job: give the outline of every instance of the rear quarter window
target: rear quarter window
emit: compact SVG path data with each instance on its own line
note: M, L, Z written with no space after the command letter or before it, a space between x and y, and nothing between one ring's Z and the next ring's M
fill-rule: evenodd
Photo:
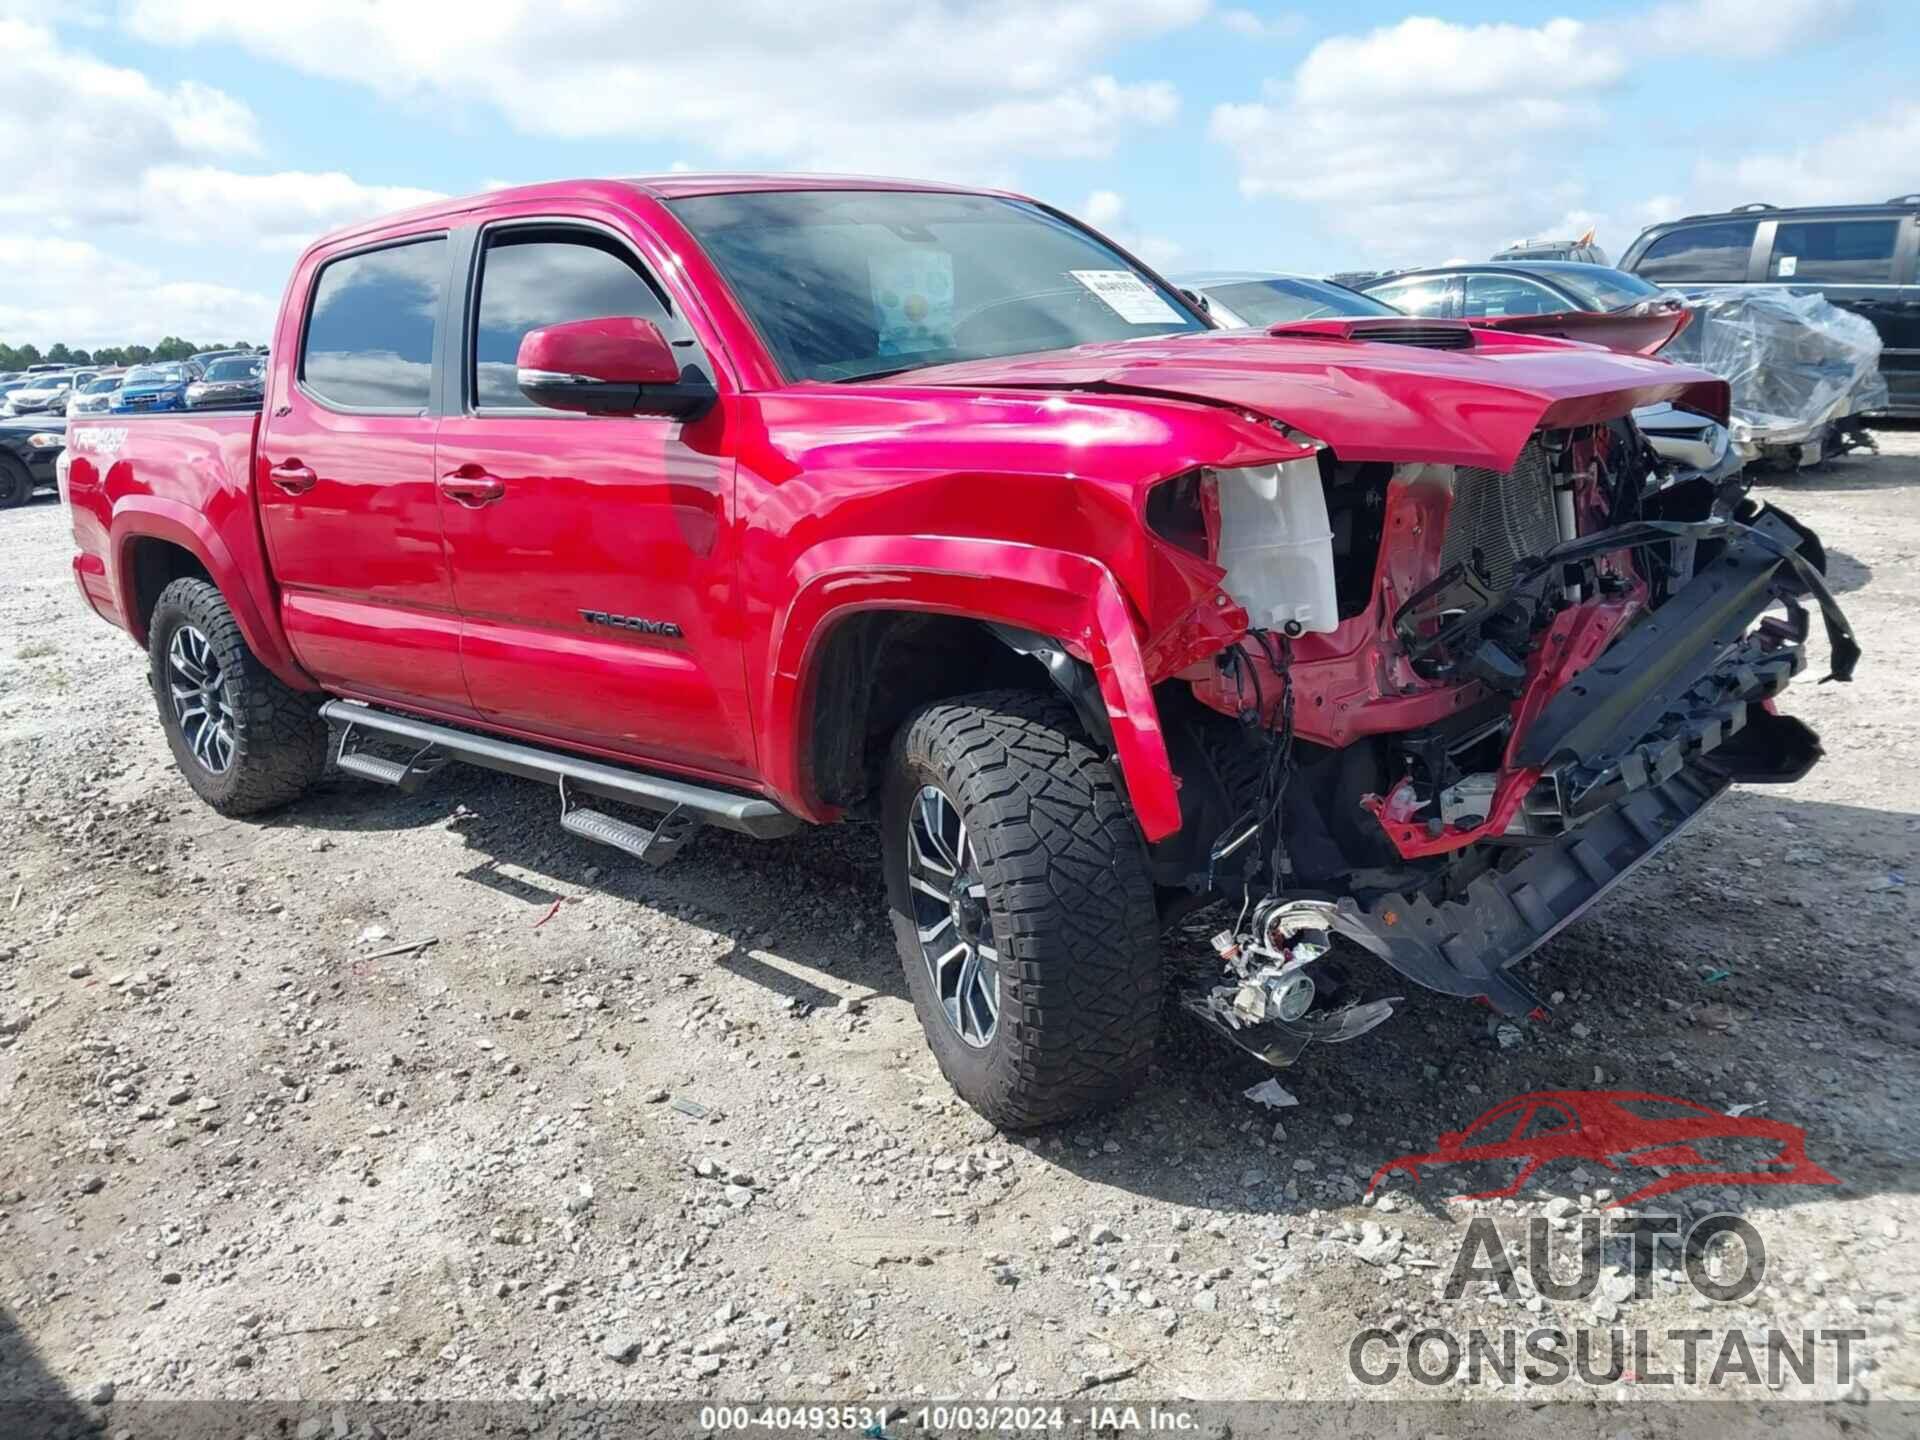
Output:
M1900 221L1895 218L1873 220L1815 221L1780 222L1777 226L1768 272L1770 278L1786 282L1891 283Z
M308 391L324 403L348 409L423 411L430 403L432 370L447 262L444 236L347 256L330 262L320 271L314 288L301 359L301 379Z
M1665 234L1652 242L1634 266L1634 271L1649 281L1663 284L1732 283L1746 280L1757 221L1732 221L1690 226Z

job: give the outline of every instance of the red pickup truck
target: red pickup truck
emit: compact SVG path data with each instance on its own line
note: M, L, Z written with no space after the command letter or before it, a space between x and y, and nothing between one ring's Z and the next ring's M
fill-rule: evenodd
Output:
M439 204L326 237L302 255L285 294L259 408L75 420L63 473L85 602L147 649L160 717L187 783L225 815L288 804L332 768L409 789L456 760L555 785L565 829L657 863L707 825L768 837L853 816L880 824L888 895L907 979L931 1045L958 1093L999 1124L1035 1127L1116 1101L1139 1085L1169 1001L1271 1062L1364 1033L1391 1013L1390 974L1517 1014L1538 1006L1511 968L1736 782L1794 779L1819 756L1814 735L1768 702L1803 664L1812 606L1822 611L1838 679L1858 654L1823 581L1819 541L1784 513L1746 499L1725 447L1726 385L1703 372L1578 344L1408 317L1310 321L1261 332L1216 330L1201 304L1065 213L1014 195L860 179L737 175L545 184ZM1160 936L1171 917L1225 898L1214 954L1166 958ZM1631 419L1641 405L1678 406L1695 428L1658 449Z

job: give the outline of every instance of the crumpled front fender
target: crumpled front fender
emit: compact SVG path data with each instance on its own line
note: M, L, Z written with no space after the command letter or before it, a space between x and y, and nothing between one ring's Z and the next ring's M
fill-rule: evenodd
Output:
M1177 788L1130 605L1110 569L1086 556L1010 542L955 537L879 536L830 540L806 552L795 569L799 588L777 624L768 679L765 734L783 738L767 757L768 781L787 807L816 822L833 819L832 810L805 792L804 751L814 656L821 640L839 620L863 610L888 609L943 614L1016 627L1053 638L1092 670L1105 706L1113 748L1141 830L1149 842L1163 839L1181 826Z

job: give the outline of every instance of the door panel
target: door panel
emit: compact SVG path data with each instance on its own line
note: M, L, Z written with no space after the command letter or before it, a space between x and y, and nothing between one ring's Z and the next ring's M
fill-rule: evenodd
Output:
M491 477L500 483L500 498L475 504L445 503L444 521L463 624L462 654L469 691L483 716L504 726L729 776L749 775L754 764L738 640L718 619L730 605L734 560L727 522L734 463L687 444L679 422L645 418L555 416L447 418L439 432L439 473ZM712 415L694 429L720 429Z
M433 456L438 420L431 410L432 359L446 281L446 240L440 237L331 260L315 272L307 333L277 336L278 362L254 477L265 538L282 595L282 616L290 645L307 671L329 687L471 715L458 649L458 626L441 526Z
M461 368L462 410L442 420L437 451L442 518L463 626L462 656L469 693L482 715L500 725L727 778L752 776L754 756L739 639L731 623L735 561L730 524L734 466L718 444L725 429L719 408L692 425L661 417L569 415L535 408L517 391L514 360L527 329L590 317L635 316L656 322L692 371L705 363L691 328L615 227L531 219L498 224L482 233Z

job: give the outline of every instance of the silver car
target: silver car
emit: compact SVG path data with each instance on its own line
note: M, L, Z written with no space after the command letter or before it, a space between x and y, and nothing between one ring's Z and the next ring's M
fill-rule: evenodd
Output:
M88 414L104 413L108 411L112 395L119 389L127 372L120 370L101 374L74 391L67 402L65 414L70 418Z

